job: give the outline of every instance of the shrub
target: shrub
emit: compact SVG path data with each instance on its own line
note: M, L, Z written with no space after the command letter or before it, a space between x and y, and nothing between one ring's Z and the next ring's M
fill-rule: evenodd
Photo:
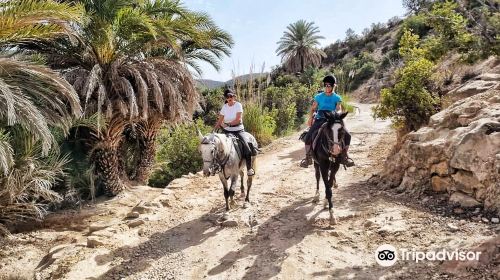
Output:
M376 47L376 43L372 41L370 42L368 42L365 47L366 48L368 52L372 52L374 51Z
M269 144L273 139L273 135L276 129L276 123L273 115L266 109L259 105L255 103L246 103L244 109L244 118L243 118L245 130L247 131L256 137L257 141L261 146Z
M293 86L293 90L295 97L294 101L296 110L295 126L297 127L304 123L304 119L307 115L309 113L309 109L312 103L313 98L316 91L312 87L308 87L303 85L298 84Z
M214 89L210 90L210 89L203 90L201 94L202 96L202 108L204 111L202 117L205 124L213 126L218 118L219 112L224 101L223 98L223 88Z
M65 174L64 167L69 161L67 156L61 156L58 149L52 149L48 155L43 155L41 141L34 141L34 135L17 125L13 125L5 129L0 129L0 146L6 153L1 154L2 162L0 169L0 236L7 233L7 227L23 220L39 220L43 218L47 212L48 207L62 201L63 196L54 190L55 186L64 178Z
M434 67L434 63L425 58L426 51L418 47L419 39L418 35L413 34L409 31L405 31L401 39L400 46L400 53L406 63L403 68L399 69L396 73L397 82L393 88L386 88L381 90L381 103L374 108L374 116L382 119L391 118L396 127L408 131L416 130L427 123L430 116L436 112L438 100L427 89L432 73Z
M267 88L264 92L265 100L265 106L270 109L275 119L276 126L275 135L283 135L290 131L295 125L296 113L294 87L295 86L291 85L287 87L271 87Z
M196 128L197 126L203 134L207 133L211 131L211 127L205 125L199 120L194 123L181 125L176 127L162 128L157 137L158 149L156 156L156 167L149 179L148 184L153 187L165 187L173 180L191 172L193 173L199 171L202 167L203 162L200 154L198 150L199 138Z
M296 76L288 75L280 75L282 76L278 76L275 81L274 84L276 87L285 87L294 83L296 83L299 81L297 77Z

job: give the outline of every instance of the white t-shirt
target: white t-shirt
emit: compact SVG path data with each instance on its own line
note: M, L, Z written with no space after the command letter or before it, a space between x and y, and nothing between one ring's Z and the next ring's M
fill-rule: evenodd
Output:
M238 102L234 102L236 103L229 107L228 103L224 104L220 112L220 114L224 116L223 122L227 124L235 120L237 115L237 113L241 112L242 113L243 111L242 104ZM230 126L223 128L228 131L238 131L244 129L243 122L243 118L241 118L241 122L239 126L231 127Z

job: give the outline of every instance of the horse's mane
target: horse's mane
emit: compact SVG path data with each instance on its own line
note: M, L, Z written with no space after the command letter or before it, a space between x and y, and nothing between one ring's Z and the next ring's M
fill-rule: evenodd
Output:
M211 133L209 134L204 136L201 142L201 144L207 144L211 142L215 143L218 147L218 149L226 152L230 150L230 148L227 140L227 136L224 134L215 133Z

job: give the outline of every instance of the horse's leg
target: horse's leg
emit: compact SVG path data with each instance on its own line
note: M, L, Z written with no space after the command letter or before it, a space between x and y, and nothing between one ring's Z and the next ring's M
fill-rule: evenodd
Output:
M318 163L314 162L315 173L316 179L316 190L315 195L313 201L313 203L318 203L320 199L319 186L321 174L320 171L320 167Z
M230 201L231 206L235 206L236 204L235 200L234 202L234 197L236 185L238 180L238 173L236 173L236 175L231 176L231 184L229 189L229 193Z
M327 198L329 203L330 223L331 224L336 224L337 222L336 218L334 215L332 197L332 190L333 184L337 184L336 183L335 175L339 169L340 165L338 162L333 163L330 168L329 188L329 198L327 193Z
M228 183L226 179L220 172L219 175L219 176L223 186L224 191L224 195L226 206L226 211L230 211L228 199L229 197L229 190L227 184Z
M244 206L247 207L250 202L249 196L250 190L252 186L253 178L255 176L247 176L247 191L246 195L245 202ZM254 156L252 156L252 165L255 171L255 165L256 157Z
M327 202L329 201L328 197L330 185L329 184L329 176L328 178L329 172L329 161L327 160L322 160L319 164L321 175L322 178L325 186L325 190L326 196L324 203L324 207L326 210L327 206ZM331 195L331 188L330 190L330 197Z
M243 169L240 169L240 173L239 171L240 177L240 183L241 183L240 188L241 194L240 192L240 197L243 198L245 197L244 180L244 173Z

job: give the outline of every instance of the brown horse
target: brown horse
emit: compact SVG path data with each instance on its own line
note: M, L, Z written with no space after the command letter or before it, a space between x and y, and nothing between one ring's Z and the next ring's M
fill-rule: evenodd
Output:
M342 113L340 114L336 112L329 112L325 114L326 121L318 131L311 146L317 184L316 193L314 202L319 202L319 188L320 174L322 178L325 186L326 197L325 200L325 209L327 202L330 215L330 224L336 224L336 219L333 213L332 192L332 187L337 187L335 176L340 166L340 160L341 152L344 146L344 136L345 132L343 119L344 119L348 112Z

